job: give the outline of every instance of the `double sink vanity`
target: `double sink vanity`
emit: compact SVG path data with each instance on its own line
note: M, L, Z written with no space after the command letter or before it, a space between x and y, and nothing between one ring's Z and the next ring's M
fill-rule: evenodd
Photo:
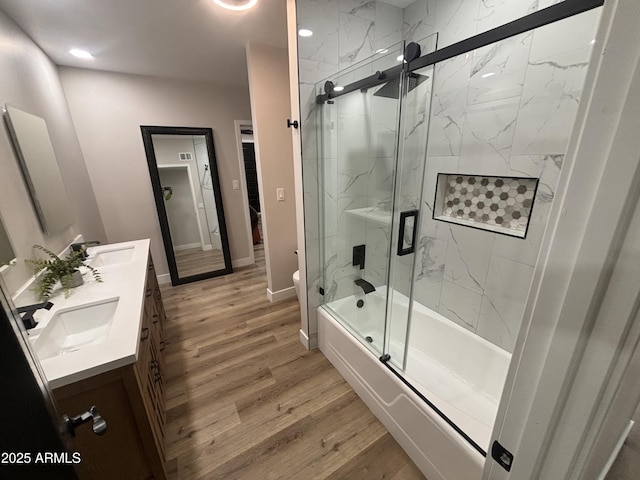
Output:
M154 268L149 252L149 239L88 248L87 264L99 270L102 283L85 274L85 284L73 289L67 298L62 292L51 298L53 306L50 310L38 310L35 316L38 325L29 331L29 340L39 359L61 413L76 413L94 405L107 423L107 433L101 436L95 435L89 425L76 429L73 448L81 453L82 461L77 467L82 478L166 479L165 467L164 434L165 428L163 334L164 310Z

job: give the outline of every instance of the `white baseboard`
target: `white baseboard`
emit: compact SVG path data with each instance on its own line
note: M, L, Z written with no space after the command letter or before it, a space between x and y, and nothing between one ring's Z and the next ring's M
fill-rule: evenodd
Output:
M166 284L170 284L171 282L170 274L159 274L161 275L157 275L157 280L159 285Z
M310 340L302 329L299 330L299 335L300 341L307 350L310 350Z
M287 288L274 292L267 288L267 296L270 302L276 302L290 298L294 297L296 296L295 287L294 286Z
M243 258L237 259L232 259L232 264L233 268L237 268L254 264L256 262L251 259L251 257L247 257Z
M202 244L198 242L198 243L187 244L183 245L178 245L174 246L174 251L180 251L195 248L202 247Z
M205 244L202 248L203 252L204 251L212 250L213 248L214 247L210 244Z

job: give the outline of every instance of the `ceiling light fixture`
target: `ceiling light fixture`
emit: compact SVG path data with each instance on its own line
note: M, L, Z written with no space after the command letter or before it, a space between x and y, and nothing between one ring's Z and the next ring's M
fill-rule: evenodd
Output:
M337 92L342 91L344 90L344 86L335 85L333 89L333 90Z
M93 55L89 52L81 49L74 48L70 50L69 49L69 53L74 56L79 58L86 59L94 59Z
M302 28L304 29L299 29L298 34L299 36L304 37L309 37L313 35L313 33L311 30Z
M216 4L226 9L237 11L246 10L251 8L257 4L257 0L213 0Z

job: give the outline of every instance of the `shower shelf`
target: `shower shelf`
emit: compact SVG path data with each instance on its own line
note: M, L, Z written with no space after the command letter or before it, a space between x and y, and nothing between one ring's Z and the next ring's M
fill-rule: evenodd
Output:
M500 177L487 175L451 174L438 173L433 214L433 219L490 231L523 239L526 238L539 179L527 177Z
M345 213L370 221L375 222L384 226L388 226L391 224L392 212L390 211L381 209L377 207L367 207L363 208L349 210L346 210Z

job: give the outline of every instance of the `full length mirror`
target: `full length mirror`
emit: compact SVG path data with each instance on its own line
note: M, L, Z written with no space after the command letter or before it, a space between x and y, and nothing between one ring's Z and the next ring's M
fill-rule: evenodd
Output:
M43 232L49 234L60 232L74 222L74 216L50 138L45 120L39 117L23 111L10 105L6 105L4 109L4 116L12 141L15 153L21 166L23 176L29 190L33 205Z
M206 128L141 126L143 138L172 283L176 285L232 272L230 254L215 155L212 129Z

